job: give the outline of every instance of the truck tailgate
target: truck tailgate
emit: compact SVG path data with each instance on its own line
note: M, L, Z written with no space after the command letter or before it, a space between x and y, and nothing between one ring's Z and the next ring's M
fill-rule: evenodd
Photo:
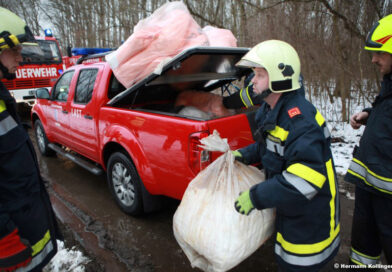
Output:
M246 146L254 142L251 129L248 118L254 118L255 111L251 111L253 112L244 113L217 119L207 121L210 133L213 133L214 130L217 130L222 138L227 138L230 146L231 150L235 150ZM213 154L212 159L214 160L220 154Z

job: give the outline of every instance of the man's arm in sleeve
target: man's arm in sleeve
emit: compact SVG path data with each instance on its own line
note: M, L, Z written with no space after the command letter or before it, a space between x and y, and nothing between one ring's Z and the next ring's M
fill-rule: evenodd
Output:
M323 153L324 137L321 130L313 125L300 124L299 126L294 126L290 133L285 147L284 156L286 163L286 168L279 174L271 178L252 187L250 191L250 196L253 203L257 209L261 209L273 207L291 209L295 213L301 212L296 210L298 206L305 204L315 196L322 188L327 178L324 173L325 163L323 160Z
M261 162L260 151L261 153L261 148L263 148L260 143L256 142L248 146L238 150L241 154L245 163L248 164L254 164L259 163Z

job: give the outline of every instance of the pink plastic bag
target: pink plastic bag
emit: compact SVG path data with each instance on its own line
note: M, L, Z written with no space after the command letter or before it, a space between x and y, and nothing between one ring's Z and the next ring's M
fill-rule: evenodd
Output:
M226 29L222 29L210 26L206 26L203 28L203 32L207 35L209 43L209 46L220 47L237 47L237 40L234 36L231 31Z
M206 34L192 17L187 8L183 3L179 2L168 2L158 9L149 17L140 21L134 28L134 33L114 52L106 56L106 60L110 65L117 79L127 88L128 88L154 71L154 70L162 60L173 57L185 49L195 46L209 46L211 42L215 46L236 46L234 41L234 36L227 38L229 30L221 30L214 28L208 30ZM214 41L208 37L208 33L214 33L219 36L214 37ZM223 34L224 38L220 39Z

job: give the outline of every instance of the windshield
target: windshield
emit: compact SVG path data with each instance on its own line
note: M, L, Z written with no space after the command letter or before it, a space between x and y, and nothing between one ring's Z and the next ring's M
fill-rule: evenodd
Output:
M30 47L22 47L22 51L23 63L31 63L35 64L40 63L48 64L53 63L61 63L61 56L60 51L56 42L57 41L41 40L36 40L44 54L43 55L39 55L34 52Z

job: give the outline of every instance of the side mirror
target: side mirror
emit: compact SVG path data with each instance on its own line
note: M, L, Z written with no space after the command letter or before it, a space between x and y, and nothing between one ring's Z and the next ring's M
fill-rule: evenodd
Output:
M49 92L47 88L38 88L35 95L37 99L49 99L50 97Z

